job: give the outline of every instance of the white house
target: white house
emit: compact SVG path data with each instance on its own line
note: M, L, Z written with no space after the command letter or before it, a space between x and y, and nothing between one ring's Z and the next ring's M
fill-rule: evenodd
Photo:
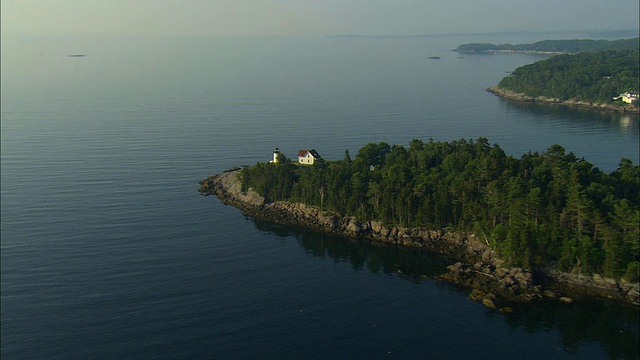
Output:
M307 149L305 150L299 150L298 155L298 162L301 164L309 165L313 165L317 159L321 158L321 157L315 149Z
M628 91L628 92L621 94L617 97L612 98L615 100L622 99L623 102L627 103L631 103L635 100L639 100L639 93L634 91Z

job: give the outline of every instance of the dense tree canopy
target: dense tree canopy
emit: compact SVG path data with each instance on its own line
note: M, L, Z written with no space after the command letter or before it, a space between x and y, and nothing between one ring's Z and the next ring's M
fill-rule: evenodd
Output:
M353 215L363 220L379 220L388 225L411 227L448 228L472 232L486 239L510 265L529 267L557 266L560 270L587 273L599 273L618 278L638 280L640 250L638 245L640 214L639 204L640 168L627 159L622 159L617 170L608 175L556 144L543 153L527 153L519 159L509 156L497 145L490 145L485 137L477 140L442 142L414 140L407 147L380 143L365 145L352 160L347 152L343 161L319 161L315 166L300 166L285 158L277 164L261 163L243 169L240 175L244 189L253 188L270 201L281 200L306 203L345 215Z
M532 96L543 96L562 100L575 99L586 101L602 103L613 103L613 98L627 91L638 91L639 81L639 53L637 47L635 50L609 51L576 54L572 55L559 55L527 65L518 68L500 81L499 87Z

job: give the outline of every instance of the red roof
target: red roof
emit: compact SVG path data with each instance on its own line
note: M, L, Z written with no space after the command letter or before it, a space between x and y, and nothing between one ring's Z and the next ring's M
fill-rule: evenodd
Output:
M298 155L298 157L304 157L308 154L310 154L316 159L321 157L318 152L314 149L309 150L309 149L305 150L299 150Z

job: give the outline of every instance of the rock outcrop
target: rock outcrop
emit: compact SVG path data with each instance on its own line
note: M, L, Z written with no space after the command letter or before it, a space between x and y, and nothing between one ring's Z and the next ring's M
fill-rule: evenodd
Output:
M425 249L458 260L458 262L448 267L449 272L440 277L445 280L472 288L471 298L484 304L489 307L495 307L502 301L514 301L527 302L544 298L559 300L568 304L570 296L593 296L604 297L639 305L640 301L638 284L623 283L597 276L589 277L572 275L554 271L549 271L536 275L527 269L503 267L503 262L488 245L487 240L481 240L473 234L449 231L418 228L388 227L376 221L360 221L354 217L335 214L304 204L279 201L275 202L268 202L253 190L243 191L238 177L239 169L231 169L220 174L212 176L201 182L200 192L205 195L215 195L225 204L237 207L247 214L276 223L302 226L324 232L354 238ZM508 308L500 309L507 312Z

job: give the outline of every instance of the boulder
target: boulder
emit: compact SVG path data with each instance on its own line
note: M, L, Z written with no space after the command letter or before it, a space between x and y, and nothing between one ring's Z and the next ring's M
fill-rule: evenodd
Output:
M412 238L408 236L404 236L401 240L401 244L407 246L412 246L417 245L413 240Z
M564 296L562 297L560 297L559 300L563 303L568 304L572 304L574 302L572 298Z
M514 276L516 283L521 285L525 287L529 287L533 282L533 277L531 273L529 272L520 272Z
M352 234L359 234L361 231L362 230L361 225L356 219L357 218L351 217L346 227L346 231Z
M496 278L500 279L507 275L508 274L508 270L501 267L497 267L493 273Z
M506 276L502 279L502 283L507 286L511 286L517 283L514 277L510 275L509 276Z
M381 234L385 228L384 228L380 222L375 221L371 221L370 226L371 230L375 233Z
M492 293L486 293L484 297L485 299L494 300L496 299L496 295Z
M447 269L453 273L460 272L463 267L463 264L460 262L458 262L452 265L447 266Z
M483 300L482 298L482 303L487 307L493 309L497 308L496 307L495 303L492 300L485 298Z
M486 262L490 261L492 259L493 255L493 251L489 249L485 250L482 255L482 260Z
M598 274L594 274L592 277L594 281L594 282L599 283L603 283L605 282L603 277L602 276Z
M486 294L482 290L478 289L473 289L470 294L469 297L471 299L475 301L480 301L484 298Z

